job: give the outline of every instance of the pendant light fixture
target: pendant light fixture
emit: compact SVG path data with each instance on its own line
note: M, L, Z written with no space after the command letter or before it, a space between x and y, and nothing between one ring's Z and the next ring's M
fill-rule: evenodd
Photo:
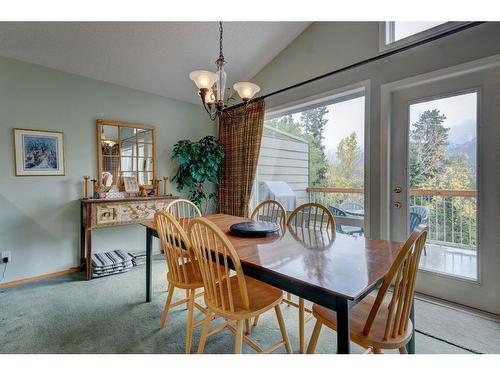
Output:
M223 27L222 22L219 22L219 57L215 62L217 71L215 73L203 70L197 70L190 73L189 78L194 82L198 89L198 93L202 101L204 107L212 120L215 120L227 107L227 102L224 97L225 96L227 75L224 67L226 62L223 53ZM236 82L233 87L245 104L255 96L260 90L259 86L250 82Z

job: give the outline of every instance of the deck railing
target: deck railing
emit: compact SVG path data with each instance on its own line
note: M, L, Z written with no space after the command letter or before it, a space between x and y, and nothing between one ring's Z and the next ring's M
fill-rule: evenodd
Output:
M420 189L410 189L410 210L418 210L417 206L425 207L424 211L428 216L423 218L423 223L429 226L429 242L475 249L477 245L477 192L473 190ZM339 208L347 202L364 206L364 189L360 188L309 187L307 190L310 201L320 203L327 206L332 205Z

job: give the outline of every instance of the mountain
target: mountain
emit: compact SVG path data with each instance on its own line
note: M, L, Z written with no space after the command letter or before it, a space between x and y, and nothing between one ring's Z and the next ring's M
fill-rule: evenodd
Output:
M468 119L463 121L457 125L450 128L449 134L448 141L450 145L457 144L463 144L468 142L476 138L476 120L472 119Z
M450 157L455 155L464 154L468 156L469 165L474 173L476 172L477 154L477 149L476 151L477 144L477 140L475 137L461 144L449 144L446 150L446 156Z

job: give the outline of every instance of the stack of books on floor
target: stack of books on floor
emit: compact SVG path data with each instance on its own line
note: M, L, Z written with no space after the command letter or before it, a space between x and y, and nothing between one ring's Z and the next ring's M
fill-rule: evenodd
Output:
M128 253L132 258L132 262L134 266L138 266L146 263L146 252L144 251L137 251L133 252L128 252Z
M115 250L110 252L98 253L92 254L92 264L93 268L92 277L101 277L120 273L129 271L133 267L132 256L121 250Z

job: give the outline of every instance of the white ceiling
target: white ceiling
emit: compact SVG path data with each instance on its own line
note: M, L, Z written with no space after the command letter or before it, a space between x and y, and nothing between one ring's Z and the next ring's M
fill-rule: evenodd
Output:
M194 84L188 78L189 72L196 69L215 70L214 63L218 56L218 22L7 22L0 22L0 55L38 64L48 67L180 100L199 103ZM311 24L307 22L226 22L224 26L224 52L229 84L250 79Z

